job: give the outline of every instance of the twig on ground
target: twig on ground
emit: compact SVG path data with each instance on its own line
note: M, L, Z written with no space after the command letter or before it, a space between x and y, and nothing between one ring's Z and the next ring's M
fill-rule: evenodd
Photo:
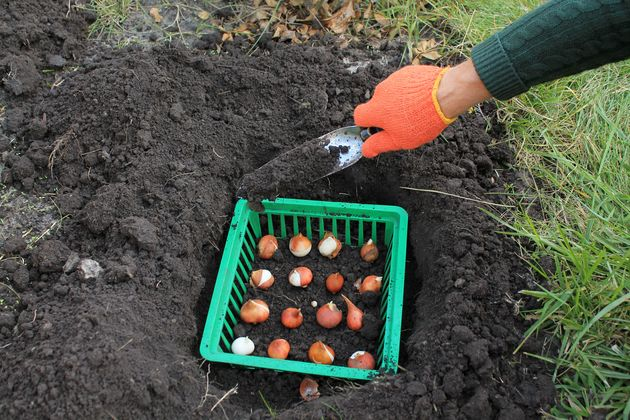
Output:
M118 347L117 351L120 351L133 341L133 338L130 338L128 341L119 348Z
M212 147L212 149L212 150L215 155L219 158L223 159L225 157L220 155L215 151L214 147Z
M1 282L0 281L0 286L3 286L7 288L16 296L18 300L20 300L20 296L12 287L5 283Z
M225 410L221 404L226 399L230 396L237 393L238 388L238 384L229 390L220 398L214 395L209 393L210 380L209 379L210 371L210 367L208 364L207 368L206 379L206 388L204 394L201 399L200 403L197 408L198 411L203 407L208 397L215 398L217 401L210 410L210 414L218 407L220 407L226 419L229 419Z

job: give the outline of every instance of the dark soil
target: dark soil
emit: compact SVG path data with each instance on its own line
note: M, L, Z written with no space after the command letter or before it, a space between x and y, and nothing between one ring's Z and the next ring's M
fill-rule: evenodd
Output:
M236 330L239 336L247 336L254 341L256 348L254 355L267 356L266 350L270 342L277 338L284 338L291 344L290 360L308 361L307 353L310 346L316 341L321 340L335 351L335 365L345 366L349 357L356 351L367 351L376 356L379 332L382 325L378 316L380 306L378 296L373 293L359 294L354 285L355 280L372 274L382 276L384 268L384 248L379 259L372 264L362 261L359 255L359 249L344 246L337 257L333 260L320 256L315 244L308 256L301 258L294 257L288 250L288 241L280 240L278 249L271 260L262 260L257 257L253 269L266 268L275 276L275 283L267 290L249 288L243 299L262 299L269 305L270 317L265 323L254 325L239 323ZM333 301L343 313L343 322L333 329L325 329L316 323L316 312L323 304ZM357 332L347 329L346 322L347 307L341 295L347 297L364 312L364 327ZM280 315L286 307L299 307L304 317L304 323L298 329L289 330L280 323ZM313 281L307 288L293 287L288 281L289 272L299 266L307 266L313 273ZM336 294L329 293L325 286L326 276L339 271L345 278L342 290ZM318 303L317 307L311 307L312 300ZM342 235L339 239L343 241Z
M212 414L233 418L262 417L270 415L261 398L283 418L349 417L354 418L534 418L554 400L554 389L546 369L539 361L513 352L528 325L517 310L532 304L516 293L535 284L512 239L498 234L499 226L473 202L437 194L399 189L408 186L501 202L504 184L515 182L510 166L513 151L485 129L487 120L479 112L460 118L435 142L415 151L392 153L373 160L363 159L346 171L294 190L292 197L400 205L410 213L407 277L400 373L359 385L322 379L320 400L305 404L298 399L299 375L202 364L198 347L239 181L244 175L299 143L351 123L353 109L394 67L380 64L384 56L397 65L401 51L394 42L384 51L335 48L333 44L297 47L269 42L252 56L245 55L241 41L225 45L221 54L170 46L110 50L85 40L85 17L67 9L67 2L23 0L0 3L0 103L7 106L2 123L2 182L37 196L49 194L66 217L54 237L38 241L34 250L10 240L3 244L0 278L20 295L19 303L0 309L0 413L9 418L173 418L208 417L214 404L237 384L238 392L224 399ZM74 268L81 257L97 261L105 270L98 278L84 280ZM342 60L371 60L352 74ZM532 338L524 350L539 352L541 343ZM491 117L493 108L486 106L482 114Z
M342 152L339 147L331 147L330 151L324 147L329 144L328 140L313 139L306 141L293 149L287 151L244 176L237 192L239 197L258 202L266 198L273 199L281 195L289 194L294 188L307 185L333 172L339 165L339 157Z

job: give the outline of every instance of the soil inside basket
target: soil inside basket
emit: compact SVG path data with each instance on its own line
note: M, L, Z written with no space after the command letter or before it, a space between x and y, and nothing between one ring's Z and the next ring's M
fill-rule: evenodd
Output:
M301 258L296 257L288 250L288 240L279 240L279 248L271 260L264 260L257 257L253 264L254 270L260 268L269 269L276 279L274 283L267 291L249 287L243 300L262 299L268 304L270 311L270 318L262 324L252 325L240 322L235 329L235 336L247 336L255 342L255 355L266 357L268 344L276 338L285 338L291 344L290 360L308 361L307 353L310 346L319 339L335 351L334 365L346 366L348 358L355 352L360 350L369 352L376 358L380 330L383 324L379 317L380 295L373 293L359 294L354 285L355 280L371 274L383 276L386 249L379 246L379 258L373 263L367 263L360 258L359 248L343 247L336 258L329 259L319 254L315 243L309 255ZM333 301L343 313L343 320L337 327L330 329L323 328L316 321L316 312L323 304ZM347 328L346 322L347 308L340 294L345 295L364 312L364 327L359 331L353 331ZM299 266L307 266L313 273L313 280L307 288L293 287L288 280L289 272ZM304 318L303 324L298 329L286 329L280 321L281 312L288 307L301 308ZM330 293L325 286L325 280L328 275L339 271L344 277L343 289L337 294ZM317 302L317 308L310 305L313 301Z

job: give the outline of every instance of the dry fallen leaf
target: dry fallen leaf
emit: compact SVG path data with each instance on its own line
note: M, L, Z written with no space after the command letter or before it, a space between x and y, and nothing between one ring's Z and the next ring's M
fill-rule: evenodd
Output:
M281 37L283 33L287 30L286 26L281 24L278 24L275 29L275 31L273 35L273 38L277 38Z
M233 39L233 35L230 33L224 33L222 36L222 40L223 42L228 41L232 41Z
M210 17L210 13L208 11L202 10L198 12L197 15L201 20L206 20Z
M368 7L366 9L363 14L363 18L365 19L369 19L371 15L372 11L372 2L368 3Z
M288 30L283 32L279 40L280 42L289 41L289 40L293 43L299 43L299 40L296 35L295 31L291 30Z
M162 21L162 17L159 12L158 8L154 7L152 7L149 12L150 16L154 19L155 23L159 23Z
M416 54L421 56L430 60L436 60L440 58L441 54L437 51L438 44L435 39L431 38L432 39L424 39L420 41L417 45L415 49Z
M374 18L377 22L379 24L384 27L389 26L390 22L390 21L387 17L382 14L378 13L374 13Z
M354 7L354 0L345 0L344 4L329 18L324 21L324 25L330 29L335 33L340 34L345 33L351 21L357 16L357 12Z

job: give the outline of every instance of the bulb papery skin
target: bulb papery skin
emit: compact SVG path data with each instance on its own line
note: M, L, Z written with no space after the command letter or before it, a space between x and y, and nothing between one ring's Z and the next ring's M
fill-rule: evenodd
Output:
M257 247L258 252L258 256L262 259L271 259L275 253L278 248L278 243L276 238L272 235L264 235L259 241Z
M362 247L360 251L360 255L363 260L370 263L375 262L379 254L378 249L372 240L373 239L369 239Z
M297 267L290 272L289 277L289 283L296 287L300 287L304 288L308 286L311 282L313 277L312 273L310 269L306 267Z
M298 328L302 324L303 320L303 316L299 308L286 308L281 315L281 322L286 328L293 329Z
M248 355L254 353L255 346L252 340L247 337L239 337L234 340L231 346L232 353L240 355Z
M327 290L331 293L338 293L342 288L344 283L344 279L342 275L338 272L329 275L326 279L325 283Z
M332 259L336 257L339 253L342 247L341 242L330 232L326 232L323 237L320 241L318 245L318 250L322 256Z
M269 316L269 308L267 304L263 300L257 299L250 299L243 304L240 311L240 316L243 321L250 324L256 324L261 323L267 320Z
M351 300L344 295L342 296L348 308L347 313L346 322L349 329L355 331L359 331L363 326L363 320L364 312L357 307Z
M333 302L329 302L328 304L324 305L317 310L316 317L317 323L321 326L328 329L334 328L340 324L343 317L342 313Z
M273 276L269 270L264 269L260 269L252 272L250 276L250 284L254 287L264 290L266 290L272 286L275 280L274 276Z
M309 254L312 248L312 244L310 240L305 236L300 233L292 238L291 239L289 245L289 249L292 254L297 257L303 257Z
M321 341L317 341L309 348L308 355L309 360L314 363L319 364L332 364L334 360L335 354L333 350L328 346Z
M319 398L320 394L318 391L318 383L314 380L310 378L304 378L300 385L300 394L303 400L307 401L311 401L315 399Z
M327 257L331 255L334 251L336 248L336 243L334 239L335 238L330 237L329 238L323 239L318 248L320 252L322 255Z
M275 339L268 345L267 353L270 358L279 359L285 359L288 357L290 350L290 346L289 342L284 339Z
M375 369L375 361L372 355L365 351L357 351L351 355L348 361L348 367L354 368L365 369Z
M374 275L370 275L365 277L361 283L359 287L359 293L363 294L367 292L380 293L381 284L382 282L382 278Z

